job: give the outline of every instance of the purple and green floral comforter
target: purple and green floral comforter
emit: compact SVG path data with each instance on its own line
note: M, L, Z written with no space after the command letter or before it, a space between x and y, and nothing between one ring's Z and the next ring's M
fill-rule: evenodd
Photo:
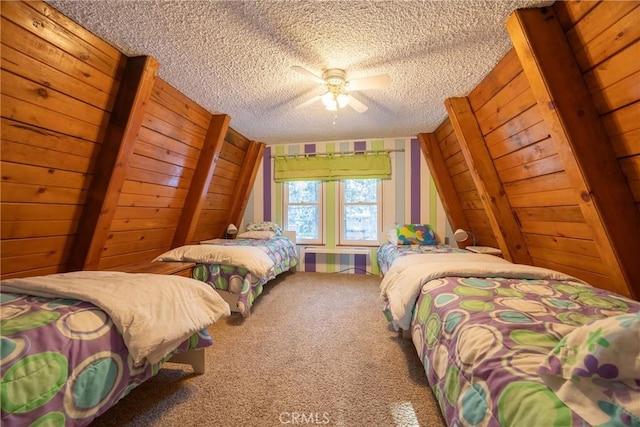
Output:
M122 337L106 313L91 303L70 299L46 298L8 293L0 293L0 328L2 333L0 342L1 374L0 386L1 424L7 426L84 426L106 411L137 386L157 373L161 364L134 366ZM207 330L202 330L180 345L174 353L210 346L213 342Z
M514 426L640 426L640 303L610 292L572 281L460 277L445 277L429 281L423 286L414 310L411 326L412 339L448 425Z
M428 245L398 245L387 242L380 246L377 252L377 259L380 270L383 276L389 270L395 259L399 257L408 256L418 254L441 253L463 253L467 252L465 249L454 248L444 244Z
M262 293L264 284L273 279L278 275L295 267L299 261L296 246L289 238L282 236L277 236L270 239L239 239L216 242L216 245L229 246L249 246L258 247L267 253L273 264L266 277L258 278L245 268L230 265L210 264L204 264L198 263L193 270L192 277L209 284L216 289L238 294L237 310L245 317L249 316L254 300Z

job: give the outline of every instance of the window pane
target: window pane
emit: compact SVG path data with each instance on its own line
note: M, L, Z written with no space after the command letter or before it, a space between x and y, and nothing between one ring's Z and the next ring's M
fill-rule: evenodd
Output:
M289 203L317 203L319 200L319 181L295 181L288 183L289 187Z
M377 180L373 179L360 179L356 180L344 180L344 189L345 193L344 200L347 203L355 203L359 202L364 203L376 203L377 199Z
M296 239L310 239L315 240L319 238L319 218L318 207L313 205L289 205L287 211L288 218L287 228L290 230L296 230Z
M378 240L377 233L378 218L377 215L377 205L349 205L344 207L344 236L346 240L367 240L374 241Z

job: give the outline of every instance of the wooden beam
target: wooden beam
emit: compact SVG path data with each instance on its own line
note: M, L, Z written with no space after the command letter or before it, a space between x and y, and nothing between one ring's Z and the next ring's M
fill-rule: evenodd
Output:
M551 8L517 10L507 19L507 28L541 111L545 123L549 130L578 200L579 206L592 232L600 254L612 279L611 289L624 295L640 298L640 215L635 204L631 190L625 178L588 89L556 16Z
M509 202L498 176L476 119L473 113L469 100L465 98L448 98L445 103L449 116L471 174L494 234L502 252L504 258L516 263L533 264L521 232L520 226L513 213Z
M106 242L128 167L129 160L133 152L138 132L142 124L144 113L152 91L159 64L153 57L142 56L128 58L110 119L95 168L85 205L67 267L69 271L80 270L97 270L99 262Z
M228 219L227 224L232 223L239 226L245 211L255 180L265 149L265 144L260 142L251 141L247 151L239 179L237 185L237 192L234 198Z
M450 175L442 153L440 150L435 134L431 133L419 133L418 138L422 152L432 176L445 211L453 230L460 229L470 230L469 224L457 192ZM465 247L468 245L460 242L457 246Z
M230 116L224 115L213 115L206 135L204 144L199 157L198 162L185 202L172 244L172 248L191 243L194 234L202 208L203 203L206 197L213 175L214 170L228 130L230 120Z

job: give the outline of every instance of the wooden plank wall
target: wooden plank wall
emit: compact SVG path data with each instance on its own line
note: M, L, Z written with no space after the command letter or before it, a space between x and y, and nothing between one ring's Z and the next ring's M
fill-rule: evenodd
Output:
M476 157L464 157L469 169L492 166L498 176L494 191L474 185L481 199L492 200L505 194L523 239L522 243L533 265L564 271L600 287L638 298L640 294L640 274L636 266L640 257L638 238L640 234L637 187L640 177L640 115L639 102L640 80L638 59L640 32L636 24L640 18L639 2L556 2L552 8L514 13L507 25L515 46L467 98L447 100L449 114L460 120L461 110L449 106L469 104L491 159L484 162ZM491 230L504 253L513 241L500 225L492 225ZM561 23L563 29L550 41L542 38L552 30L541 26L555 19ZM563 33L570 51L563 55L547 53L542 46L562 46ZM441 153L445 155L453 150L439 135L448 125L448 118L433 135L440 141ZM470 143L468 135L458 134L457 139L463 148ZM480 244L492 245L483 233L478 232ZM461 168L452 165L448 174L452 177L460 173ZM614 151L617 161L607 161L607 151ZM461 201L472 189L457 192ZM479 230L479 223L469 222L472 231ZM573 74L573 68L579 68L577 79ZM581 85L588 88L587 96L581 90ZM549 94L549 90L557 79L557 86ZM598 126L603 127L607 132L598 132ZM607 182L613 186L605 193ZM516 18L525 22L516 26ZM590 116L591 108L598 113Z
M1 270L3 278L22 274L36 275L65 271L89 187L126 63L126 59L118 51L41 3L1 2L2 77L1 88L2 122L2 183L1 191L2 223Z
M118 266L150 260L170 248L193 176L212 115L159 78L156 78L150 101L146 110L130 162L98 269L112 269Z
M586 144L572 149L591 155L587 159L580 159L579 168L588 167L588 173L583 178L596 205L598 218L602 218L601 232L604 236L597 246L602 253L605 249L613 259L606 266L611 270L616 269L610 264L618 263L622 277L613 284L612 288L621 292L627 290L618 281L624 279L632 296L640 300L640 184L640 59L640 2L602 2L586 5L576 1L555 3L553 11L575 60L576 74L583 77L584 96L589 98L593 118L589 122L598 124L598 128L588 127L577 127L585 132L579 140L586 141L594 134L600 134L602 144ZM575 93L570 93L566 102L571 103ZM578 115L584 114L580 105Z
M419 138L423 152L428 162L430 171L438 171L442 169L440 173L434 173L435 180L451 225L454 230L460 228L472 232L476 237L476 244L495 247L499 246L492 229L481 199L474 183L473 178L450 120L448 118L431 134L420 134ZM473 244L473 239L468 239L459 246L464 247Z
M193 241L199 241L207 238L208 230L214 229L218 235L224 235L228 225L234 221L228 218L234 200L235 188L240 179L240 174L243 169L243 161L251 143L235 131L229 131L225 140L226 142L220 152L216 169L213 174L211 184L208 189L202 211L193 236ZM240 227L236 220L235 226Z
M189 241L223 237L226 222L234 219L230 201L246 201L252 184L255 155L265 144L250 141L229 127L229 116L213 115L154 75L158 65L151 57L128 58L43 2L2 2L1 160L2 176L0 201L2 226L0 269L3 278L38 275L81 269L116 269L123 265L147 261L177 244L180 221L186 217L199 231ZM211 171L214 176L226 177L225 189L229 202L221 207L227 216L215 226L200 217L199 203L185 204L197 176L204 176ZM207 179L204 194L215 193L222 181ZM209 158L200 154L212 152L207 143L220 140L220 144ZM244 205L235 203L235 212L244 210ZM113 161L113 170L100 170Z

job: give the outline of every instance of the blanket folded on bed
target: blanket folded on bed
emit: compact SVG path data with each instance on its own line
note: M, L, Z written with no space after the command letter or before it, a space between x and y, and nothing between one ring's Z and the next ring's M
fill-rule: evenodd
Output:
M136 365L142 364L146 359L151 363L158 363L181 343L195 333L218 321L222 317L231 315L229 305L207 284L181 276L148 274L139 274L105 271L82 271L25 278L1 280L0 284L3 292L31 295L50 298L67 298L88 301L105 311L111 318L114 324L123 337L125 343Z
M381 297L387 302L392 319L392 325L396 330L401 329L409 330L413 308L423 285L434 279L453 276L460 277L480 277L484 278L493 277L524 279L544 279L569 280L582 283L583 281L553 270L520 264L515 264L500 258L490 255L470 253L451 253L447 254L420 254L397 258L381 282Z
M264 250L258 247L248 246L233 246L205 244L198 245L187 245L176 248L164 253L152 261L171 261L192 262L206 264L212 264L227 265L245 268L256 277L260 279L266 278L274 264L274 262Z

